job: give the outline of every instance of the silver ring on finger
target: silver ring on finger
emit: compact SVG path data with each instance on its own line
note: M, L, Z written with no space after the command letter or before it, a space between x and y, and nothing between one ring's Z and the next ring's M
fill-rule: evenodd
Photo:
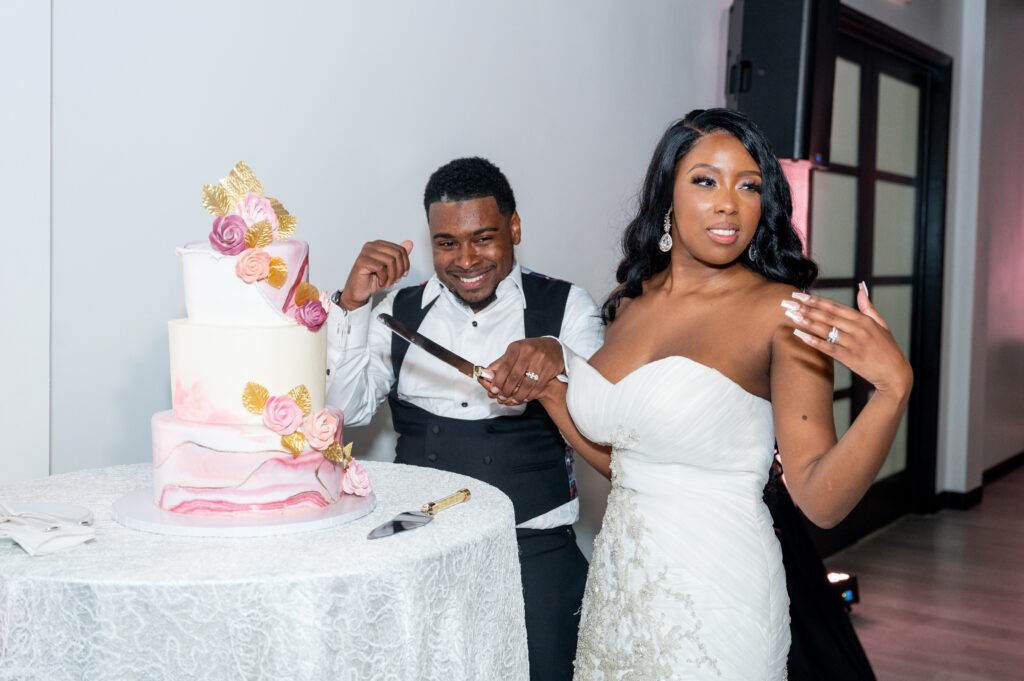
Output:
M533 381L538 381L540 376L536 373L532 371L526 371L524 374L525 377Z
M830 343L834 344L837 342L839 335L839 331L834 325L829 332L826 339Z

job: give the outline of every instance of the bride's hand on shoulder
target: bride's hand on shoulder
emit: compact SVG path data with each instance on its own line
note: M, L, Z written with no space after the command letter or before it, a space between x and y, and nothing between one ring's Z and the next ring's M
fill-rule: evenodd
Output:
M786 314L797 327L794 332L804 343L842 363L874 386L877 392L889 395L901 401L908 395L913 383L913 373L909 363L898 346L888 326L871 303L863 282L857 296L857 310L824 298L794 291L792 299L781 302Z

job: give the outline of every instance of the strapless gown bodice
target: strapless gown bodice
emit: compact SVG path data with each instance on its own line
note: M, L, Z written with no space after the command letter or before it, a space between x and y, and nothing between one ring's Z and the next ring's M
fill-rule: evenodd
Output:
M750 393L715 369L678 355L648 363L612 384L583 359L567 351L568 407L579 430L591 441L612 444L612 488L601 530L597 536L584 601L576 663L577 681L624 679L735 679L739 681L777 681L784 678L789 641L788 601L779 545L762 495L772 461L774 440L771 403Z

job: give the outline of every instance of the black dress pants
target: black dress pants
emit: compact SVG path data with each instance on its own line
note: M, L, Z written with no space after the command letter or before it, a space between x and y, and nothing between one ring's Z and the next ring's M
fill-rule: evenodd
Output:
M588 566L587 562L577 546L571 526L547 530L517 530L525 606L525 611L531 681L572 681L581 606Z

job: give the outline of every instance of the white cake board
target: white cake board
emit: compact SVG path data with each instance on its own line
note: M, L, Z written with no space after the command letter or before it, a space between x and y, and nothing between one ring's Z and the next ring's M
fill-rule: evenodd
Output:
M243 517L220 517L213 515L194 515L174 513L162 510L154 504L152 488L140 488L118 499L113 505L115 519L128 528L154 533L171 535L221 537L255 537L299 533L325 529L353 521L370 513L376 506L375 496L373 492L364 498L346 493L339 502L325 508L287 514Z

